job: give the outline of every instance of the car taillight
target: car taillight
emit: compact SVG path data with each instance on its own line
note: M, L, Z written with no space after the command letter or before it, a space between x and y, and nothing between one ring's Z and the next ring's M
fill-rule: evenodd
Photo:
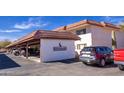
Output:
M113 52L111 52L110 57L112 59L114 59L114 55Z

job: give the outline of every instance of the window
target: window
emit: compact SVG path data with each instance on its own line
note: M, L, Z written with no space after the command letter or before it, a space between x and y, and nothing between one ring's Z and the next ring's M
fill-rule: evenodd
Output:
M81 30L77 30L76 33L78 35L86 34L86 29L79 29Z
M77 44L77 50L80 50L84 48L85 46L86 48L86 44Z
M108 53L111 53L112 51L112 49L111 49L107 47L108 48L106 48Z
M107 51L106 47L98 47L97 50L97 52L102 53L106 53Z
M95 48L91 47L86 47L81 50L85 51L95 51Z

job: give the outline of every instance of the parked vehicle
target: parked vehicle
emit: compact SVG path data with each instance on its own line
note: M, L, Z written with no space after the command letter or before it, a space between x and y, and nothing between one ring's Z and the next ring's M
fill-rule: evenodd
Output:
M84 64L97 64L102 67L104 67L105 66L107 62L113 62L113 53L112 49L108 48L110 47L102 46L95 46L91 47L85 47L81 50L79 58Z
M25 57L26 55L26 51L27 50L23 49L20 51L20 55Z
M15 56L19 56L20 54L19 50L15 49L14 48L13 53Z
M114 51L114 63L117 64L120 70L124 71L124 49L117 49L115 50Z

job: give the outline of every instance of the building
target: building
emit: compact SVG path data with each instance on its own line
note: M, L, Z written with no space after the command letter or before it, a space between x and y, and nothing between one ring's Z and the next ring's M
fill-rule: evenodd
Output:
M29 56L34 56L38 58L38 57L40 58L40 62L54 61L59 60L63 60L68 59L75 58L75 47L74 42L75 40L79 40L80 38L76 35L69 32L62 32L50 31L42 30L39 30L35 31L19 39L8 46L7 47L8 50L10 51L16 49L21 50L19 51L24 50L25 52L26 59L27 58L29 58Z
M76 23L70 24L66 26L64 26L54 29L54 31L63 32L71 32L79 36L81 39L77 41L75 41L76 50L79 54L79 52L83 47L88 46L107 46L111 48L112 48L112 38L111 34L113 30L116 34L117 48L124 48L124 32L119 30L121 29L117 26L109 23L103 22L98 22L90 20L83 20L81 21Z

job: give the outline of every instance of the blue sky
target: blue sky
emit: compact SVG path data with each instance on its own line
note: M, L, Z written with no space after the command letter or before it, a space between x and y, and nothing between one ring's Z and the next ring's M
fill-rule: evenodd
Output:
M42 29L47 30L51 30L56 28L60 26L62 26L76 22L77 22L81 20L87 19L91 20L95 20L99 22L102 21L109 22L114 24L118 24L117 25L123 22L124 21L124 17L122 16L0 16L0 40L8 39L13 41L31 32L35 30Z

